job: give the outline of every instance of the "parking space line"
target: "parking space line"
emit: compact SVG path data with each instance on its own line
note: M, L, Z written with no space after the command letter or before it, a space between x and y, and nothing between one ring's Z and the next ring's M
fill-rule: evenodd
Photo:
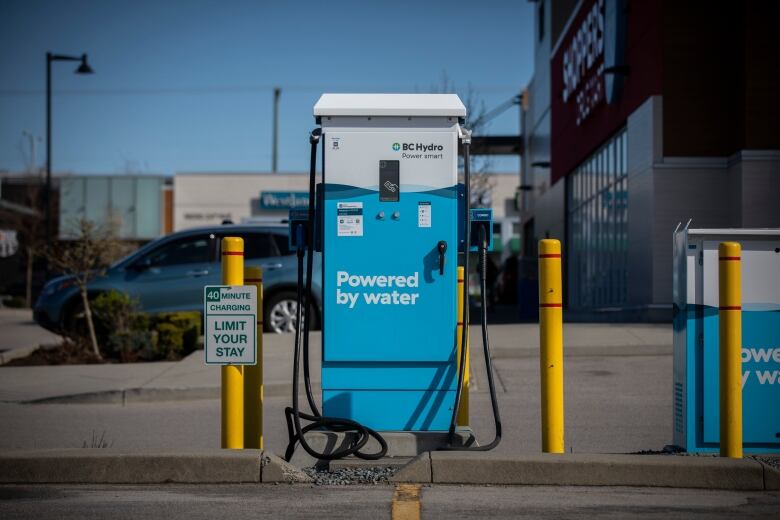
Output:
M398 484L395 489L392 501L391 512L391 516L392 520L418 520L421 518L420 485L412 484Z

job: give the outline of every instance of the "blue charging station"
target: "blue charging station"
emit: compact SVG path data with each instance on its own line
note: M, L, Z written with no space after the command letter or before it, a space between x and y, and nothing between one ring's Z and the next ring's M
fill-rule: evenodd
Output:
M457 316L458 212L457 146L459 119L465 117L465 108L456 96L385 96L323 95L313 109L322 126L324 207L322 213L323 291L324 295L322 387L325 416L348 417L376 430L448 430L452 410L456 379L455 349Z
M675 445L689 452L716 452L720 445L719 373L718 246L723 240L741 243L742 289L742 377L743 446L745 451L755 453L780 452L780 230L766 229L686 229L678 229L674 235L674 319L674 380L673 439Z
M326 428L341 432L355 429L365 435L350 448L339 453L373 458L359 452L369 435L382 439L378 432L449 432L452 439L462 376L457 346L458 308L458 261L468 267L468 259L462 254L467 241L483 255L492 245L492 209L469 209L468 188L458 182L458 145L463 142L467 185L469 132L462 128L467 109L455 94L323 94L313 109L319 128L312 133L311 197L309 209L290 212L291 244L299 249L299 273L305 256L303 244L322 252L322 414L312 399L307 376L305 380L311 415L299 412L296 392L287 414L291 446L298 440L311 455L318 455L302 439L307 431ZM321 143L322 172L319 184L314 181L317 143ZM304 372L308 371L308 330L303 331ZM489 450L500 439L500 418L493 398L497 435ZM304 278L299 274L299 302L308 292L301 290ZM296 338L295 382L297 377L299 328ZM300 427L299 417L314 422ZM489 381L492 386L492 372L488 361ZM308 285L312 271L308 265Z

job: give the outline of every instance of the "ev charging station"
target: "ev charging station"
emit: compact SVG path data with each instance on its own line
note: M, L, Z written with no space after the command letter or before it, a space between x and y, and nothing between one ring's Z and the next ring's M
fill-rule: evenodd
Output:
M452 449L463 377L465 350L458 348L458 339L465 345L467 326L459 339L458 324L468 323L468 274L463 285L458 284L458 267L463 264L468 272L468 255L461 255L467 242L484 255L492 243L492 210L470 210L468 189L470 133L463 128L467 110L455 94L323 94L313 109L318 126L311 134L310 208L290 211L291 246L299 252L299 316L295 342L293 406L286 411L290 440L288 461L297 441L313 457L330 460L352 454L364 458L380 458L388 449L380 432L449 432L448 441L441 448ZM321 252L316 261L322 261L322 410L321 414L310 389L308 359L308 313L314 250ZM358 433L346 448L318 454L306 443L305 433L317 430ZM304 386L311 414L300 412L297 391L301 339L303 343ZM493 387L483 301L482 324L489 384ZM494 391L492 395L497 438L482 449L491 449L499 442L501 426ZM464 147L465 184L458 182L458 144ZM371 435L382 448L372 455L361 452ZM321 183L314 181L318 154L322 161ZM458 316L458 287L463 289L464 313ZM301 418L311 423L301 427Z
M780 453L780 334L780 230L774 229L682 229L678 228L673 235L674 273L673 295L674 299L674 355L673 359L674 379L673 439L675 445L689 452L716 452L720 447L719 366L719 266L718 245L724 241L737 241L741 244L742 283L741 319L742 323L741 352L743 441L744 451L754 453Z

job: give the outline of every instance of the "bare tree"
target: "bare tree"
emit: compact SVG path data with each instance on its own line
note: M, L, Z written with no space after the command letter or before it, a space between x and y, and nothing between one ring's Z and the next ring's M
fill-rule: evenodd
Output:
M492 158L488 155L478 155L471 158L470 182L471 204L475 206L490 206L491 195L495 184L490 171L493 166ZM465 126L472 131L473 136L485 135L490 122L487 117L489 112L484 101L472 85L468 84L465 93L462 98L467 114ZM446 72L442 72L442 76L438 85L432 85L430 89L431 93L457 93L456 84L450 79ZM463 170L463 158L459 156L459 169Z
M32 296L33 272L35 260L42 255L47 242L44 231L44 214L42 210L41 198L42 182L30 182L26 189L26 205L31 210L29 214L21 215L17 224L23 246L26 264L25 283L25 301L28 308L32 307Z
M107 224L102 226L86 219L80 219L76 225L77 233L76 238L48 254L48 259L51 265L66 274L72 276L74 283L78 287L84 310L84 314L93 353L98 359L102 358L97 340L88 294L88 285L90 281L104 274L107 267L118 255L121 249L120 244L116 237L115 227L111 221Z
M25 285L26 283L25 300L27 308L32 307L32 285L34 262L43 256L45 246L44 223L44 214L42 210L42 182L31 175L30 177L21 179L22 188L14 198L14 209L12 213L11 222L18 234L18 239L20 246L20 251L26 264Z
M24 188L19 202L23 209L17 213L14 223L15 227L19 234L19 240L26 264L25 283L25 303L28 308L32 307L32 289L34 264L37 258L42 256L45 245L43 199L43 170L38 166L36 152L36 145L41 142L41 138L23 130L22 135L24 139L19 142L19 152L25 164L25 168L28 178L23 180Z

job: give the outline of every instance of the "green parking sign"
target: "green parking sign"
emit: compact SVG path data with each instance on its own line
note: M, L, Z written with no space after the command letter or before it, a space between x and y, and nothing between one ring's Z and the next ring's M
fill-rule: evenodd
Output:
M256 365L257 303L257 288L253 285L246 286L204 286L204 347L206 364L229 365Z

